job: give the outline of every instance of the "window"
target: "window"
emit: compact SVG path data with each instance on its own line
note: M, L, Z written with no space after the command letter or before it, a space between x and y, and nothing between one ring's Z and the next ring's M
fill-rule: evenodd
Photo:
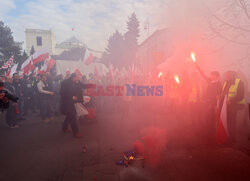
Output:
M37 46L42 46L42 37L38 36L39 37L36 37L37 42Z

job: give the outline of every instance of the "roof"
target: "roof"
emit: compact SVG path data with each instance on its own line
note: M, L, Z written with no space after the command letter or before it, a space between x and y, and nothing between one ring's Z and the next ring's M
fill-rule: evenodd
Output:
M39 33L51 33L51 30L47 30L37 29L25 29L25 32L29 32L34 33L32 32Z
M62 44L85 44L83 42L79 40L74 36L72 36L72 37L61 43Z

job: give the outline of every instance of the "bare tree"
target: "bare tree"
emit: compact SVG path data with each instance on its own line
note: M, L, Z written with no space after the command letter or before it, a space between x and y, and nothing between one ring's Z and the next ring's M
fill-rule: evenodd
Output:
M230 44L234 44L239 45L245 47L247 51L242 55L240 55L239 61L243 61L244 60L249 59L250 55L250 1L248 0L228 0L230 1L226 1L225 5L221 8L212 14L211 18L209 22L210 31L209 36L210 39L219 38L225 41L225 44L221 47L225 47Z

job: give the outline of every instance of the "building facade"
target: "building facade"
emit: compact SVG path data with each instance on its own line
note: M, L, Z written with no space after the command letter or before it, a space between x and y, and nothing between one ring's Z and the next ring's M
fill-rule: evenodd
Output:
M56 43L56 40L54 34L51 30L29 29L25 29L26 42L26 51L29 56L30 52L33 45L35 52L43 48L48 48L50 55L59 55L65 51L67 51L73 48L80 48L87 47L85 44L74 36L60 43ZM94 57L99 58L101 58L103 52L87 48L92 53Z
M27 54L30 54L30 52L33 45L35 51L37 51L43 48L48 48L50 54L53 55L55 54L56 41L53 32L50 30L49 30L31 29L27 29L25 30L26 42L26 50Z

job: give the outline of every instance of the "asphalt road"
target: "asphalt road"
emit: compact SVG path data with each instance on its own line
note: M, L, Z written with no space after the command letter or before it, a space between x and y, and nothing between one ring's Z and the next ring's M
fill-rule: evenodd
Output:
M204 181L217 180L250 180L250 158L247 153L236 149L225 146L207 145L202 143L199 138L189 137L185 132L176 136L175 129L179 124L176 117L167 118L162 114L150 114L146 112L139 112L133 113L133 116L115 112L103 112L98 115L97 121L80 121L79 126L84 138L80 139L73 138L71 133L67 134L61 132L61 126L64 116L56 117L50 124L44 124L37 116L33 115L28 116L26 120L22 122L23 126L16 129L10 129L6 127L3 115L0 115L0 181L91 181L95 180L100 181L126 181L155 180L160 181L171 180L175 181L192 180L200 180ZM136 162L127 168L114 164L121 159L121 152L131 149L134 141L140 137L140 128L149 125L159 125L167 119L172 119L176 121L174 125L168 126L167 131L169 132L167 145L163 155L161 157L161 163L154 167L146 163L144 169L140 161ZM82 147L86 146L88 152L82 153Z

